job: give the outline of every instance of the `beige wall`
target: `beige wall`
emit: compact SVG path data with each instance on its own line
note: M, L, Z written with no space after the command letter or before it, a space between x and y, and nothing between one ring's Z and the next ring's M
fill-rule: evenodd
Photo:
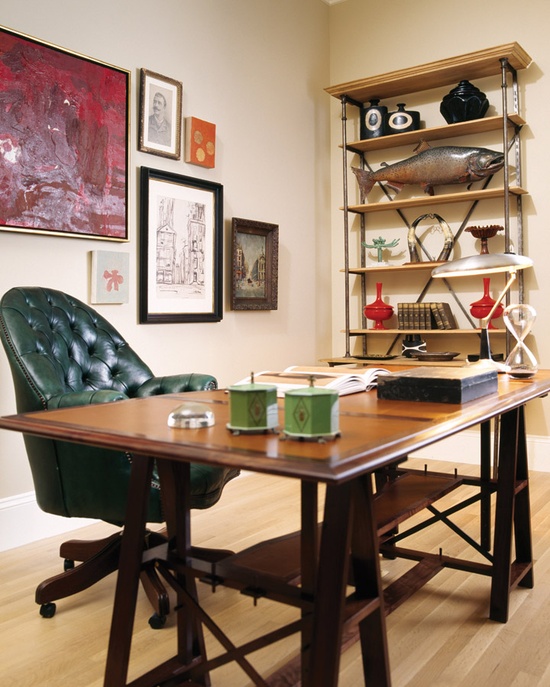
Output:
M153 3L142 0L96 0L89 2L27 0L23 3L4 3L0 22L5 26L132 71L132 109L130 189L130 242L126 245L84 240L0 232L0 294L15 285L38 284L65 290L86 301L89 287L88 252L99 249L125 250L131 253L131 299L128 305L100 306L101 312L116 325L158 375L195 370L215 374L225 386L254 370L311 362L330 354L330 248L328 110L323 88L328 81L328 6L318 0L163 0ZM141 165L220 182L224 185L226 243L224 317L221 323L197 324L138 325L137 321L138 169ZM217 124L217 166L212 170L137 152L138 71L142 67L184 82L183 112ZM259 312L229 310L228 271L230 223L233 216L279 224L280 235L279 310ZM32 490L21 437L0 431L0 499ZM3 352L0 357L0 414L15 412L11 379Z
M190 370L213 372L224 386L254 369L310 362L343 352L342 263L342 217L336 209L341 201L341 163L337 147L340 128L337 105L323 91L324 86L517 40L533 56L534 64L520 77L528 127L524 130L525 183L531 194L525 204L526 250L537 262L528 279L529 300L538 310L536 351L543 366L550 367L550 353L545 345L550 335L550 326L544 306L549 281L547 223L550 200L546 171L549 143L546 74L550 59L547 29L550 11L545 0L531 0L527 10L510 0L464 0L456 5L428 0L397 0L383 11L365 0L347 0L329 8L322 0L163 0L155 4L141 0L76 2L65 0L29 0L4 6L0 22L8 27L131 70L132 92L130 243L124 246L93 241L0 233L0 294L15 284L41 284L66 290L86 301L89 287L88 253L99 248L130 251L132 284L130 304L100 307L159 374ZM137 320L138 211L137 172L142 165L217 181L224 185L226 242L225 315L219 324L138 325ZM137 82L141 66L184 82L183 112L217 123L217 167L212 171L136 151ZM235 216L277 223L280 227L279 311L273 312L230 312L227 285L230 218ZM0 500L32 490L20 437L0 431ZM548 433L548 402L536 402L530 412L529 432L546 440ZM14 412L14 399L7 364L0 355L0 414Z
M407 0L397 0L384 11L375 10L374 5L363 0L348 0L332 7L330 13L331 85L516 41L530 54L534 64L519 73L520 95L527 126L522 130L523 161L523 184L531 194L524 201L525 252L535 260L535 268L526 273L527 301L536 308L538 316L534 330L535 340L532 346L542 366L550 367L550 320L548 314L548 294L550 290L550 272L548 268L550 200L547 170L550 141L547 74L550 68L550 47L547 28L550 20L550 7L545 0L534 0L524 5L508 0L465 0L457 4L428 0L414 3ZM340 104L332 98L331 117L332 137L333 275L342 265L342 217L336 208L341 204L341 155L337 148L340 135ZM528 429L531 434L547 438L549 433L550 405L547 399L530 404ZM336 278L333 285L333 346L335 355L343 352L343 339L336 322L343 322L343 279ZM502 215L501 205L485 206L479 205L469 224L491 224ZM439 338L434 345L445 346L440 350L475 351L476 343L466 344L463 337L442 344ZM431 111L428 103L420 103L419 108L435 127L445 122L438 112L438 101ZM499 83L484 81L480 86L487 90L491 103L501 107ZM464 236L458 249L464 255L474 253L477 247ZM389 238L400 237L403 249L406 235L402 223L400 233L396 230L385 233ZM474 283L470 298L466 298L467 303L477 299L482 292ZM498 145L496 140L489 143L478 140L475 144L490 147ZM392 287L388 279L384 287L390 295ZM420 212L408 213L411 223ZM437 211L448 219L446 208ZM394 106L399 99L390 99L387 104ZM353 177L349 188L357 188ZM405 101L415 106L414 97ZM393 303L399 302L397 291ZM404 157L413 153L403 150ZM379 214L374 219L384 221ZM441 96L450 89L444 88Z

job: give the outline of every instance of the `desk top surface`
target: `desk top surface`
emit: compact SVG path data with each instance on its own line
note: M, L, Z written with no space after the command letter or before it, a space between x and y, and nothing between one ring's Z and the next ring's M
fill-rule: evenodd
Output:
M234 435L226 427L229 420L228 395L223 391L174 394L95 405L12 415L0 418L0 428L41 436L116 449L163 458L221 465L324 482L340 482L374 470L410 453L549 393L550 389L550 370L541 370L531 381L516 381L499 374L499 392L462 404L433 403L378 400L375 391L340 397L340 437L324 442L295 440L276 433ZM213 427L197 429L175 429L167 426L168 414L182 402L191 400L211 404L217 422ZM279 402L280 426L284 426L283 405Z

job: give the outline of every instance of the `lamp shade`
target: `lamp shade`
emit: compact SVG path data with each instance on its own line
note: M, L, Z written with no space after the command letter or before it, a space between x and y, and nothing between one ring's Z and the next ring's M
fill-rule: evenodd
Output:
M487 254L479 254L462 258L447 262L433 269L431 274L433 278L441 278L465 276L471 276L503 272L514 272L533 266L533 261L528 257L511 253L491 253Z

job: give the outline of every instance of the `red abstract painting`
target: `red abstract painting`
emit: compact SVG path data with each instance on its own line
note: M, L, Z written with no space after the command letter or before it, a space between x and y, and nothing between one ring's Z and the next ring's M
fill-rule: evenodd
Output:
M0 227L127 241L128 121L128 96L129 72L60 49L5 29L0 29Z

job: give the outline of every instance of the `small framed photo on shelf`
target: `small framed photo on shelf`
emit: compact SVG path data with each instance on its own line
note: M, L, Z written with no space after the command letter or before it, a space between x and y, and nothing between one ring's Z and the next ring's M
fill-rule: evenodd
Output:
M278 225L257 221L238 218L232 218L232 259L231 304L233 310L277 310L278 304Z
M181 156L182 116L182 83L145 69L141 69L140 107L139 130L139 150L145 152L179 160Z
M223 258L223 186L217 183L143 167L141 171L140 240L140 323L205 322L217 322L223 318L222 282Z

